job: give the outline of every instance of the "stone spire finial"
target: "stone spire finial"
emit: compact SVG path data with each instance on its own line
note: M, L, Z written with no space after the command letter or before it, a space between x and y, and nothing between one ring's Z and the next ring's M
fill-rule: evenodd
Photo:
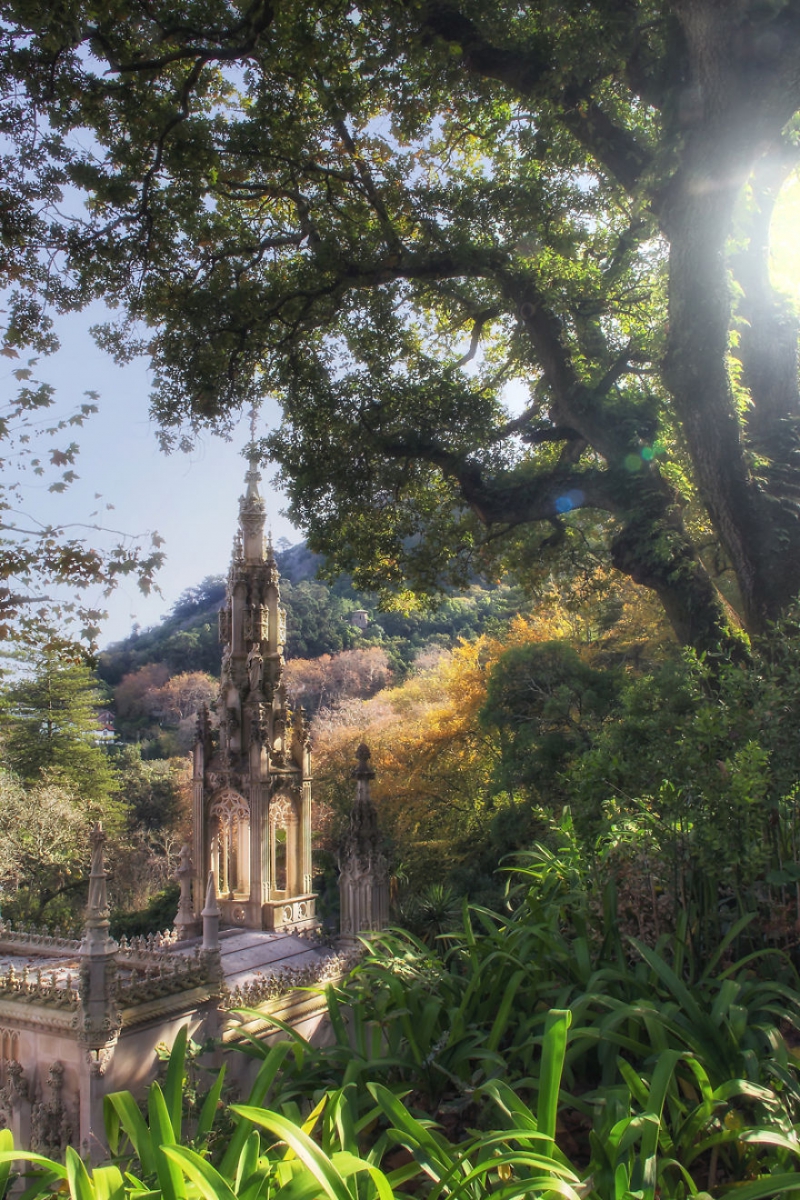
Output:
M239 503L240 526L243 542L244 561L251 563L263 560L263 536L265 521L265 504L258 487L261 477L259 469L259 457L255 437L255 409L251 417L251 441L247 448L248 469L245 476L246 490Z
M104 860L104 850L106 835L99 821L93 829L90 838L92 854L89 882L86 923L86 930L107 930L109 926L109 912L106 881L107 877Z
M357 765L352 774L356 781L356 794L347 831L342 844L340 858L341 871L339 880L342 939L355 940L361 935L385 928L388 923L388 868L382 849L377 813L370 796L370 782L376 775L370 764L370 751L363 742L356 752Z
M201 913L203 924L203 935L202 950L207 951L219 950L219 931L220 911L217 900L217 892L214 871L209 873L204 907Z
M258 484L262 478L259 469L259 457L256 439L256 430L258 414L258 408L254 405L250 411L250 441L247 448L248 470L245 476L246 485L246 492L240 503L240 511L255 509L263 512L264 503L258 489Z
M367 745L362 742L358 747L356 751L357 766L352 773L356 779L363 779L370 780L375 777L375 772L370 765L371 753Z

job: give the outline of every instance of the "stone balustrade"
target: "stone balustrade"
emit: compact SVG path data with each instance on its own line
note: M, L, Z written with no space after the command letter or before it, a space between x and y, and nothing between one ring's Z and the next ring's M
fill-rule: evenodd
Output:
M120 973L117 980L117 994L120 1005L130 1006L197 987L216 983L217 975L208 955L198 946L191 956L171 954L165 951L147 951L130 949L120 953L120 966L130 969L125 973Z
M333 954L306 965L297 967L287 966L266 975L259 973L251 980L228 991L220 1000L220 1007L227 1011L243 1008L255 1008L269 1000L276 999L296 989L322 986L344 976L361 957L361 949Z
M173 933L160 933L134 937L129 940L125 935L119 940L118 959L121 966L150 967L185 962L185 957L175 954L172 948L177 940Z
M6 970L0 970L0 999L20 1000L26 1003L38 1003L58 1008L77 1009L79 1001L79 994L77 980L72 974L45 973L40 970L30 971L26 968L19 972L11 964Z
M80 939L65 937L57 930L52 933L45 927L38 929L23 927L14 928L8 923L0 921L0 951L6 947L15 953L20 952L31 951L41 955L58 956L77 953L81 945Z

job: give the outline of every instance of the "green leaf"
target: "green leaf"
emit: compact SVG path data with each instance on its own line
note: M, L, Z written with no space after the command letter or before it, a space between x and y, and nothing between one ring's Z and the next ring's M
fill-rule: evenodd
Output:
M537 1107L537 1124L539 1132L554 1141L559 1093L566 1051L567 1035L572 1018L572 1011L552 1009L547 1015L543 1043Z
M110 1148L113 1154L119 1154L119 1136L121 1132L127 1136L140 1162L145 1177L155 1175L156 1167L151 1136L144 1119L130 1092L121 1092L111 1093L104 1097L104 1120Z
M280 1041L272 1046L260 1067L252 1088L248 1102L252 1106L261 1105L292 1047L291 1041ZM219 1168L222 1175L227 1179L233 1179L239 1159L251 1130L249 1122L242 1118L237 1124L231 1137Z
M312 1139L299 1128L278 1114L261 1109L244 1106L234 1105L231 1110L254 1124L262 1126L290 1147L311 1173L331 1200L353 1200L346 1183L344 1179Z
M223 1177L214 1167L194 1151L186 1147L175 1145L163 1147L164 1155L178 1171L183 1173L198 1189L205 1200L237 1200L236 1194Z
M7 1189L11 1168L11 1160L0 1162L0 1197L4 1197ZM7 1153L13 1151L13 1136L9 1128L0 1130L0 1153Z
M148 1093L148 1113L156 1171L164 1200L184 1200L186 1192L183 1176L172 1160L164 1154L165 1149L176 1142L173 1126L164 1096L159 1085L154 1082L150 1087Z
M123 1200L124 1194L124 1182L122 1174L118 1167L114 1165L98 1165L93 1168L91 1180L94 1188L95 1200Z
M517 992L527 973L521 970L514 973L507 984L491 1030L486 1040L486 1048L493 1051L498 1048L501 1039L506 1031L509 1017Z
M188 1025L184 1025L179 1030L170 1052L164 1088L164 1098L173 1130L175 1140L180 1142L181 1136L184 1081L185 1077L185 1063L188 1034Z
M218 1073L214 1083L204 1101L198 1120L196 1134L196 1140L201 1141L211 1132L218 1109L227 1066L223 1064Z
M94 1190L85 1166L77 1153L71 1146L67 1146L65 1158L66 1169L72 1200L95 1200Z

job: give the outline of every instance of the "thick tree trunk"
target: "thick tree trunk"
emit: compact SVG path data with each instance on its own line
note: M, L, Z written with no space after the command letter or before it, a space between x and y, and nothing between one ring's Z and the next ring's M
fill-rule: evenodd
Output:
M681 163L658 199L659 213L670 247L669 340L664 373L693 463L698 488L737 577L746 629L757 633L795 597L800 587L800 524L794 506L771 495L755 464L732 381L732 314L728 246L735 229L735 207L756 167L777 146L783 125L797 105L797 77L787 78L782 92L769 79L770 64L754 63L742 33L723 6L707 0L680 4L700 111L682 131ZM796 334L778 322L765 294L764 279L753 273L749 282L751 331L745 338L745 383L752 389L751 432L755 449L782 442L790 414L797 415Z
M738 631L736 618L725 603L714 583L697 557L694 548L678 522L667 528L649 513L629 520L612 541L611 554L614 567L630 577L634 582L652 589L658 596L668 620L680 644L691 647L699 653L722 650L736 660L745 653L745 645Z

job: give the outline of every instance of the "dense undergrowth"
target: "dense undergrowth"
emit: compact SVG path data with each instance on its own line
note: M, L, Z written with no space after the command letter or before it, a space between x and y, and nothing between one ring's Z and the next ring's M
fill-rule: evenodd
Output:
M243 1045L258 1071L247 1104L226 1103L224 1070L210 1075L203 1103L195 1103L197 1066L187 1066L185 1030L174 1048L162 1085L153 1084L143 1113L126 1092L105 1100L110 1162L89 1170L71 1149L64 1166L13 1150L4 1131L0 1163L27 1162L29 1198L67 1189L75 1200L313 1200L389 1200L393 1196L435 1200L558 1196L611 1200L730 1196L745 1200L800 1196L800 1074L795 1047L800 1037L800 981L790 960L774 947L739 954L750 925L747 916L733 923L710 959L693 957L684 927L652 947L620 935L611 892L599 914L587 892L568 888L562 861L537 848L512 872L506 911L464 907L460 928L429 945L401 930L376 936L355 973L328 993L331 1043L319 1049L286 1028L286 1040L271 1044L250 1037Z

